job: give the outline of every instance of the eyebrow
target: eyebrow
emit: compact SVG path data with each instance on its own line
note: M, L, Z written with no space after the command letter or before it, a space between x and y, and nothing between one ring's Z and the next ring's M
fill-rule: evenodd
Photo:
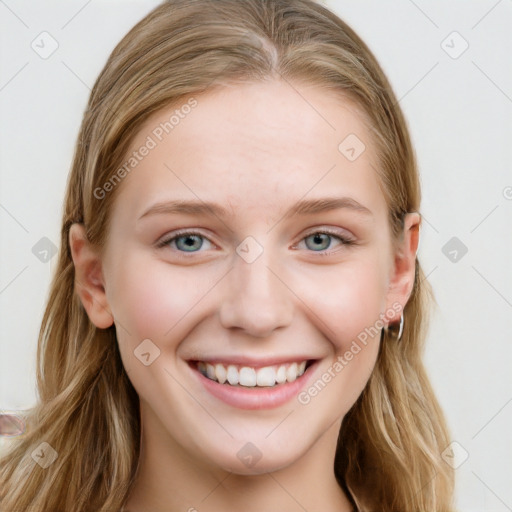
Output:
M156 214L178 214L201 215L213 214L218 217L227 217L234 214L229 212L226 208L217 203L191 200L174 200L154 204L141 215L138 220ZM302 200L291 207L284 217L285 219L295 215L302 215L313 214L340 209L347 209L367 215L374 215L369 209L354 199L347 197L327 197L318 199Z
M373 215L373 213L366 207L354 199L347 197L327 197L316 199L299 201L297 204L292 207L286 215L286 217L297 215L313 214L338 209L347 209L366 214L367 215Z

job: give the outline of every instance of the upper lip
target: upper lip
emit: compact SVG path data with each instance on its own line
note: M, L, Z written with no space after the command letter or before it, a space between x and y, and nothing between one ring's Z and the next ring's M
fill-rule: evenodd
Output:
M245 356L229 356L223 357L219 356L213 357L197 358L189 360L191 362L197 362L199 361L212 364L212 365L219 364L229 365L246 366L256 368L281 365L281 364L306 361L310 362L316 360L314 357L302 355L293 355L291 356L286 356L259 358L252 358Z

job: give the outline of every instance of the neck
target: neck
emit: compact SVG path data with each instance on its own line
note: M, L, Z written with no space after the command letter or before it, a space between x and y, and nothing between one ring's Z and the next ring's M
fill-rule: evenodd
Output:
M240 475L195 460L175 440L171 439L157 418L147 411L141 417L147 419L142 428L141 451L136 478L123 512L218 512L228 510L244 510L252 512L267 512L271 510L285 510L289 512L352 512L353 508L334 476L334 456L341 420L335 422L327 432L303 455L287 467L255 475Z

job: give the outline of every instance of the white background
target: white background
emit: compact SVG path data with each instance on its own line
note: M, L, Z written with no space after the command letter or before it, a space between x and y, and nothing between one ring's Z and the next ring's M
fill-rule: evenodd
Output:
M512 274L510 270L512 247L512 1L373 0L325 1L364 39L376 55L389 78L409 122L422 176L424 221L419 256L439 303L433 317L424 360L458 446L457 462L467 451L468 457L457 469L459 510L463 511L512 511L512 335ZM0 0L0 133L1 149L0 236L1 252L0 279L0 409L12 411L31 407L35 401L35 368L36 340L56 258L43 264L31 250L43 236L58 246L61 215L66 179L81 118L91 87L115 44L141 18L160 2L96 0L31 2L18 0ZM46 30L58 43L57 51L44 60L30 46ZM459 248L455 263L441 249L454 236L468 248L463 257ZM455 59L466 43L469 48Z

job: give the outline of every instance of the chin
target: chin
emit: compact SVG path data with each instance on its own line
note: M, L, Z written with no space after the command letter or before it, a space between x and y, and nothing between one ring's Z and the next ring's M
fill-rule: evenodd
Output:
M295 459L289 458L285 460L281 457L277 460L264 460L263 457L252 466L246 465L238 460L236 461L231 461L232 465L228 465L222 468L231 473L242 476L257 476L275 472L283 469L293 464Z
M210 453L208 457L211 465L231 473L242 476L253 475L260 475L281 470L297 462L308 451L306 446L302 453L293 441L284 443L289 447L294 446L293 454L288 451L283 452L283 444L279 443L273 446L269 446L268 440L265 446L261 443L260 447L250 442L245 442L233 441L232 446L233 450L214 453ZM224 444L224 448L231 446Z

